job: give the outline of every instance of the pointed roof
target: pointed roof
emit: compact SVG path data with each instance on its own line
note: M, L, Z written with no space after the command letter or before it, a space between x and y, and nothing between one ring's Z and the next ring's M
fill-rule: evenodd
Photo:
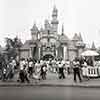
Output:
M45 28L46 30L50 30L51 26L50 25L49 20L46 19L45 22Z
M58 11L55 5L54 5L52 13L52 17L55 16L57 16Z
M62 23L62 36L64 33L64 25Z
M79 37L77 33L75 33L72 39L73 40L78 41L79 39Z
M45 19L45 24L49 24L49 20L47 19Z
M59 34L59 38L60 42L63 42L64 43L69 41L69 38L64 34L60 35Z
M37 33L38 31L38 26L37 28L36 24L34 24L31 30L33 33Z
M55 5L52 12L52 17L51 24L58 24L59 22L57 19L58 13L58 11ZM55 19L55 17L56 17L56 18Z
M44 31L42 26L40 29L40 32L43 32Z
M26 40L22 47L19 49L23 50L21 49L29 50L30 46L30 44L32 40Z
M31 45L36 45L36 42L38 45L38 41L30 40L26 40L25 42L20 49L23 50L29 50Z
M79 40L82 41L83 41L81 34L80 32L79 34Z
M70 47L67 49L72 50L76 50L77 49L73 41L69 40L68 46Z
M96 48L94 43L93 41L91 48L92 50L96 50Z
M58 11L56 7L56 5L54 5L53 10L53 12L57 12Z

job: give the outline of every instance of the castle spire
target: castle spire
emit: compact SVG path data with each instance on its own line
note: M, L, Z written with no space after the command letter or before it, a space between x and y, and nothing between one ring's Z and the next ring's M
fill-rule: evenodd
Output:
M45 28L46 30L50 30L50 26L51 27L49 22L46 18L45 23Z
M55 5L54 6L52 14L52 17L57 17L58 15L58 11Z
M31 32L36 34L38 32L38 28L35 22L31 30Z
M64 33L64 25L62 23L62 36Z
M35 23L31 29L31 33L32 37L33 40L37 40L38 39L38 35L39 31L37 26L36 25Z
M79 33L79 40L82 41L83 41L80 31Z
M57 33L58 27L59 22L58 21L57 19L58 15L58 11L55 5L52 12L52 22L51 20L52 28L54 33Z
M94 43L93 41L91 48L92 50L96 50L96 48Z

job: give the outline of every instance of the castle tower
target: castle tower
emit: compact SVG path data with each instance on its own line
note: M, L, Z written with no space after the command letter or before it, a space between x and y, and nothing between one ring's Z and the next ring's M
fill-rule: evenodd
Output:
M79 41L83 41L83 39L80 32L79 33Z
M39 32L37 27L36 24L34 24L31 30L32 40L37 40L38 38L38 32Z
M91 48L91 50L96 50L95 43L93 41Z
M62 36L64 33L64 27L62 23Z
M58 25L59 23L57 19L58 15L58 11L56 7L57 6L54 6L52 14L52 19L51 23L52 25L52 29L54 33L57 33Z
M47 20L45 20L45 22L44 26L46 31L48 31L49 29L49 32L51 27L49 21Z

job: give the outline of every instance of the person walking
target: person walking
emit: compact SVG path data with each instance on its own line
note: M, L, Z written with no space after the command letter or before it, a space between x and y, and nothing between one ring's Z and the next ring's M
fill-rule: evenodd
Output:
M8 70L4 67L3 66L2 78L3 81L6 81L7 79L6 75L7 71Z
M71 71L70 73L70 61L67 59L65 62L65 66L67 73L67 75L70 75Z
M14 70L17 69L17 65L16 61L12 56L11 61L12 67Z
M34 67L35 71L33 74L33 78L36 80L40 80L41 67L40 62L41 61L37 61L35 64L35 69Z
M60 61L58 65L59 69L58 74L59 72L59 79L65 79L64 68L64 64Z
M28 69L29 77L31 77L33 73L33 69L34 63L33 65L33 61L30 57L28 64Z
M42 79L45 80L46 80L47 68L47 66L45 62L41 67L41 74L40 74Z
M20 68L19 77L21 82L24 83L25 81L25 80L29 83L30 82L27 75L26 67L26 63L24 57L22 60L21 58L20 64Z
M73 62L73 66L74 78L74 82L77 82L76 77L77 75L78 77L80 82L82 82L82 80L80 74L80 63L78 58L76 57Z
M87 78L85 79L90 80L88 73L88 69L87 66L88 68L86 61L84 61L82 69L82 74L83 78Z
M15 73L14 72L14 67L12 61L10 61L7 65L7 69L6 67L7 71L6 75L7 79L12 79L13 78Z

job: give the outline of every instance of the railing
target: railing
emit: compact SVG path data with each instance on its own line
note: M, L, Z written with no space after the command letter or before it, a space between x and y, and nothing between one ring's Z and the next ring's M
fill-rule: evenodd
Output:
M82 70L83 76L94 77L99 77L100 75L100 68L99 67L95 67L89 66L87 68L83 68Z

